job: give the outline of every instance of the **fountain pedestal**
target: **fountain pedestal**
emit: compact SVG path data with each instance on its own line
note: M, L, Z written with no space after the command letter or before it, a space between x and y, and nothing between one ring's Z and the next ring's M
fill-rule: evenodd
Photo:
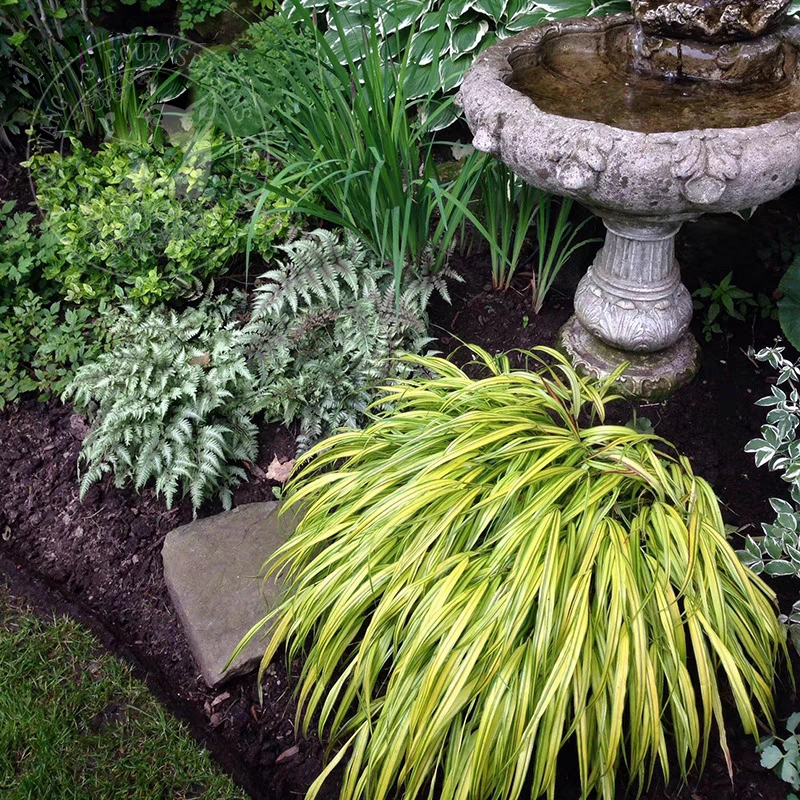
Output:
M579 370L596 377L607 375L623 362L631 364L620 382L622 389L638 397L664 397L689 381L695 375L699 361L699 348L688 330L692 315L692 302L688 291L681 282L679 266L675 258L674 240L682 223L670 221L661 222L632 217L603 218L608 232L604 245L578 286L575 297L575 315L560 333L560 344Z
M792 188L800 176L800 25L783 25L788 0L633 0L635 18L619 16L545 22L485 50L466 74L457 99L472 131L474 148L492 154L532 186L579 201L603 219L608 230L606 243L576 291L575 315L560 333L560 345L583 372L604 378L626 361L631 365L620 379L624 391L642 397L662 397L690 380L698 366L698 346L687 330L693 309L674 257L674 238L682 222L710 213L735 211L765 203Z

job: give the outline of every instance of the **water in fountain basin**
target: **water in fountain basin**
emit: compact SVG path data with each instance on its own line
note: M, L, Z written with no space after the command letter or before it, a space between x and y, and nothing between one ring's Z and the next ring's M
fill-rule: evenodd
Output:
M606 31L571 33L556 38L534 52L522 48L509 57L513 71L508 80L510 86L528 96L545 112L566 117L594 121L629 130L648 133L713 128L733 128L759 125L800 110L800 76L797 69L798 50L788 41L775 38L769 80L722 81L684 79L677 67L671 76L666 69L660 74L648 74L642 69L636 45L637 29L631 24ZM707 55L707 50L685 41L678 43L678 53L700 64Z

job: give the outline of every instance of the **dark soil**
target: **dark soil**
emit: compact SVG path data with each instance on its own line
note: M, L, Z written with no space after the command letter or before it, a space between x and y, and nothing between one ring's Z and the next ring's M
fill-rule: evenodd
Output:
M86 428L84 420L59 403L41 404L30 401L0 413L0 570L18 590L41 605L69 611L93 627L109 647L130 660L165 704L190 724L195 734L254 798L300 798L322 767L322 744L296 737L289 676L276 664L264 679L264 705L258 703L254 677L236 679L215 693L206 688L199 676L164 586L160 553L165 533L192 518L187 503L169 511L149 490L140 495L113 487L109 479L91 489L82 502L78 499L77 458ZM704 361L697 379L664 403L640 405L637 412L689 457L697 473L709 480L725 505L726 521L742 529L770 519L769 497L783 492L782 482L764 470L757 470L742 446L758 432L764 413L752 403L766 393L770 372L746 357L747 347L770 345L780 331L774 321L727 324L725 334L704 345ZM553 343L556 332L570 314L574 287L592 255L589 247L569 263L539 316L532 313L523 275L509 292L491 292L487 259L479 253L454 264L467 281L454 289L453 305L435 304L431 315L443 351L451 351L464 342L474 342L493 352ZM699 286L699 275L714 283L732 269L737 286L771 295L780 277L780 264L760 265L755 252L780 229L797 225L800 196L795 193L761 210L749 224L732 216L707 218L684 228L678 253L690 290ZM735 728L728 731L735 773L732 787L720 750L712 744L706 772L686 785L654 786L646 797L680 800L786 798L787 785L760 767L752 741ZM236 504L271 499L273 484L262 475L275 454L282 460L293 455L293 434L280 426L263 427L261 458L251 471L253 479L236 493ZM0 197L19 196L21 206L28 200L21 175L0 166ZM785 611L800 593L794 581L776 584ZM798 706L793 691L779 691L780 714L785 717ZM633 406L621 402L613 415L623 423L632 416ZM335 776L320 797L330 800L338 795ZM695 334L702 342L702 326L695 320ZM217 513L220 508L208 506L201 515ZM574 785L560 796L575 797Z

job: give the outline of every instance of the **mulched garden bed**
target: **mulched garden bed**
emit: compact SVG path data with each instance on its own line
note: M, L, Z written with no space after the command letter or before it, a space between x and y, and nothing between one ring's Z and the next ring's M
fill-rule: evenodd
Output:
M272 668L264 680L264 704L259 704L253 677L236 679L217 691L208 691L199 676L164 585L160 553L165 533L193 517L187 502L170 511L148 491L140 495L115 488L109 479L93 487L81 503L78 498L77 459L86 426L83 419L56 401L45 404L27 401L0 414L0 569L38 604L69 610L100 633L106 645L133 662L162 701L190 724L195 734L254 798L299 798L321 769L323 747L317 740L296 739L290 679L280 667ZM768 497L784 492L777 477L757 468L742 448L763 423L763 411L752 403L767 392L768 371L746 358L747 347L770 345L780 331L774 321L729 325L728 336L703 344L703 365L697 379L665 403L642 405L637 412L689 457L697 473L709 480L725 505L726 521L740 528L771 519ZM502 294L487 290L488 262L480 253L454 265L467 279L453 291L453 306L435 303L431 314L443 352L453 351L462 342L474 342L493 352L552 343L556 332L570 314L574 285L592 255L588 248L568 266L539 316L531 314L521 276L518 287ZM748 224L731 216L709 218L684 228L678 254L689 289L697 288L699 273L714 283L733 268L735 284L753 291L773 290L781 273L758 265L755 253L761 239L782 226L797 225L800 197L795 193L765 208ZM679 800L785 798L788 786L760 767L751 740L733 727L729 732L736 781L731 788L723 758L713 742L705 775L686 786L654 786L646 796ZM272 424L262 429L260 462L253 466L251 482L236 492L235 504L272 499L273 485L263 474L275 455L282 461L293 456L293 433ZM775 582L785 611L800 594L796 582ZM784 717L798 706L784 675L778 709ZM624 402L614 411L616 421L627 422L633 408ZM327 800L339 794L335 775L320 797ZM560 797L576 797L575 785L565 787ZM209 505L201 515L217 513L220 509ZM695 333L701 341L701 325L695 320Z

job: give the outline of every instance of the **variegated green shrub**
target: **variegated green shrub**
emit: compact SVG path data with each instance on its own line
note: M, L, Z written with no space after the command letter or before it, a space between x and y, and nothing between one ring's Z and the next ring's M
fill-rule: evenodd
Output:
M800 424L800 362L793 363L784 356L784 347L764 348L753 356L756 360L767 363L780 373L769 394L755 403L770 409L761 431L761 437L748 442L744 451L754 454L756 466L767 466L791 486L790 501L779 498L771 498L770 503L777 516L773 524L762 524L763 536L748 536L740 556L745 564L757 573L766 573L773 576L800 575L800 442L797 437Z
M458 86L466 70L481 51L495 42L520 32L549 18L576 17L625 11L630 8L628 0L546 0L540 3L529 0L398 0L382 4L374 0L336 0L338 23L328 15L329 0L284 0L284 7L293 17L298 5L311 11L328 25L327 40L344 61L348 50L354 61L366 53L368 44L364 32L375 21L388 55L394 58L410 45L414 69L408 71L406 93L409 98L419 97L438 90L448 94ZM444 119L435 126L442 127Z

